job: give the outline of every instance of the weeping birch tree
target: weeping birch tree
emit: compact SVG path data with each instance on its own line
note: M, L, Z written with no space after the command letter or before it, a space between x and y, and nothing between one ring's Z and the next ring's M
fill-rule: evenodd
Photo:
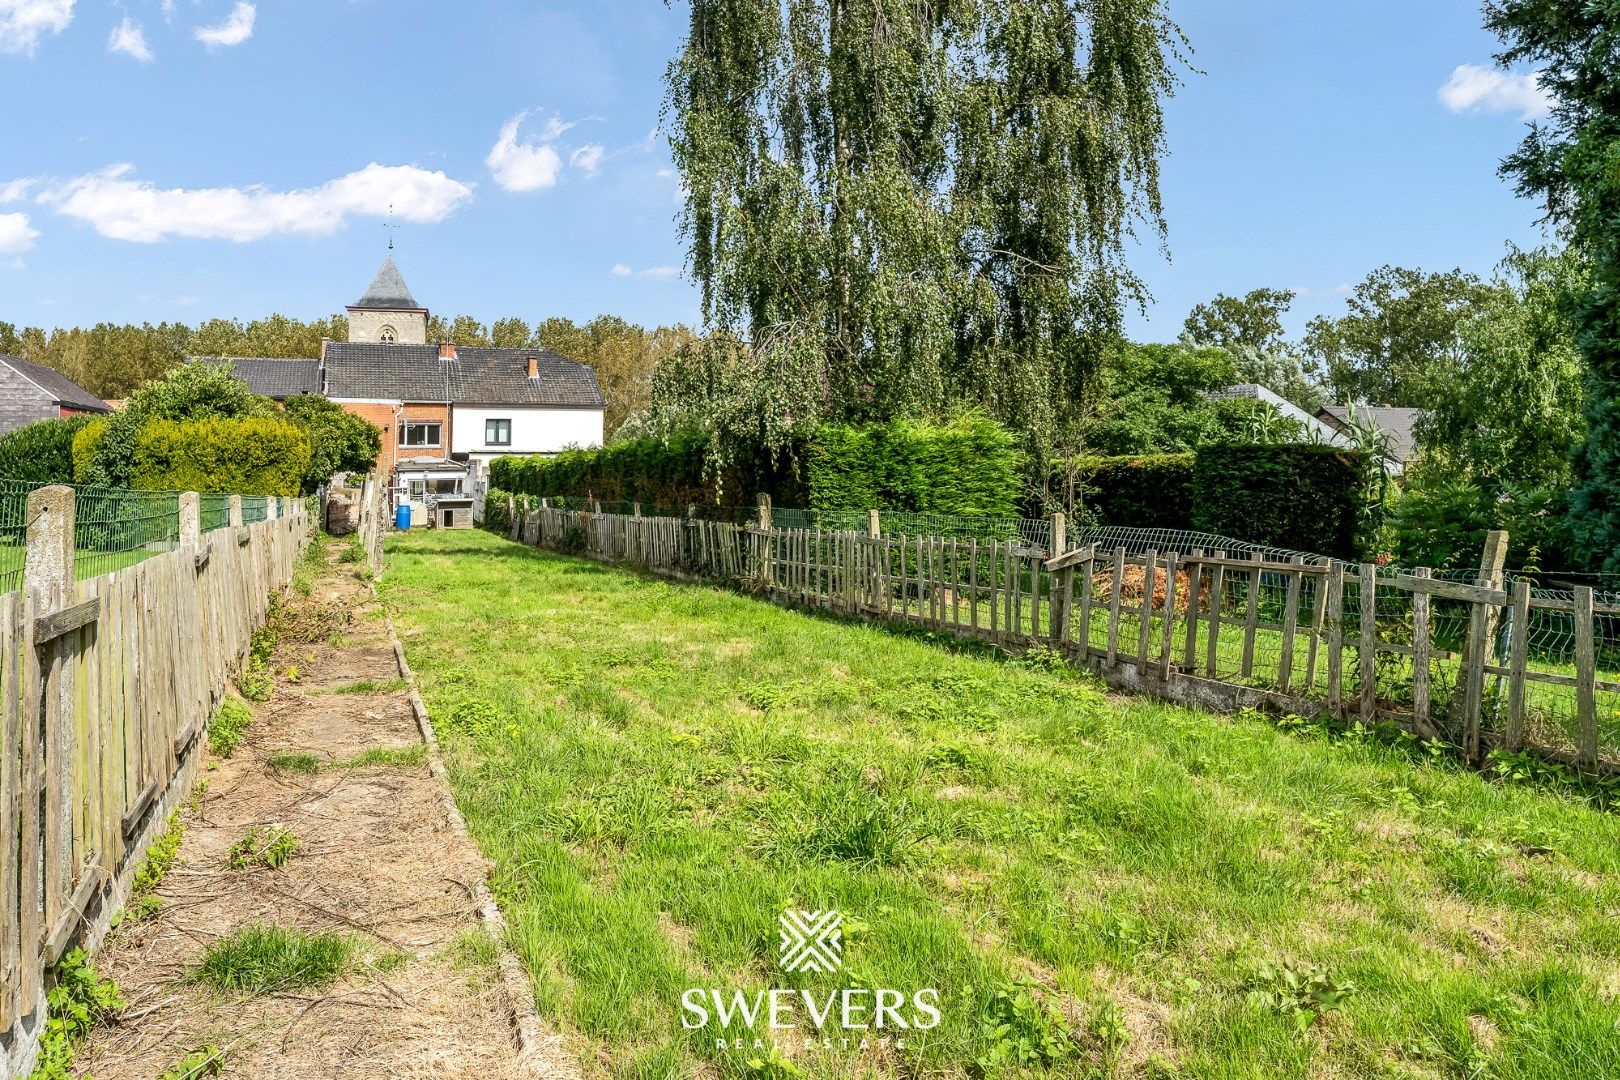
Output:
M964 405L982 408L1039 444L1053 445L1103 356L1120 338L1123 308L1147 298L1126 257L1133 238L1164 243L1158 165L1164 150L1163 102L1176 88L1184 41L1159 0L693 0L685 49L668 69L665 121L686 195L681 224L710 335L710 348L691 351L661 373L652 417L668 426L693 420L778 447L813 423L939 414Z

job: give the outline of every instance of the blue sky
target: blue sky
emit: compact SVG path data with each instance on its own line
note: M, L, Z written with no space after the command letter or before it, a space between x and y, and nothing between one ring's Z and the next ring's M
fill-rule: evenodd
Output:
M467 0L0 0L0 320L28 326L334 313L361 293L394 233L397 259L418 300L442 314L590 317L604 311L647 323L697 320L697 290L680 277L676 182L658 126L664 67L681 43L685 4L640 0L524 4ZM1515 197L1494 170L1542 102L1527 73L1492 74L1477 2L1414 0L1192 0L1172 4L1199 67L1169 107L1164 182L1170 261L1150 242L1132 256L1157 300L1146 316L1130 315L1134 337L1172 340L1190 306L1212 295L1265 285L1299 290L1291 330L1315 314L1341 310L1346 289L1382 263L1488 272L1509 242L1538 243L1535 207ZM383 227L392 201L398 229Z

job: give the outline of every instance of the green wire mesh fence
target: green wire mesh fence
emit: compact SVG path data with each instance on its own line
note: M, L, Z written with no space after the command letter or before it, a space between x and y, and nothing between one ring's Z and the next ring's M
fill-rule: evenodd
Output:
M155 554L172 550L177 546L179 535L179 494L175 492L154 492L81 486L74 486L75 497L74 564L76 577L82 580L133 565Z
M266 520L268 513L268 496L241 496L242 520L243 525L258 523Z
M13 591L21 587L27 521L26 514L26 502L28 494L36 485L18 481L0 480L0 593Z
M206 533L227 526L229 522L229 495L224 494L204 493L199 496L200 531Z

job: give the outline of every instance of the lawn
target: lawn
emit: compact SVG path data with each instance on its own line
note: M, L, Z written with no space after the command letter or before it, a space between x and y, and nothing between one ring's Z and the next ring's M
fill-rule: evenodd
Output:
M1019 1065L1052 1075L1593 1077L1620 1069L1620 819L1532 787L1494 784L1402 745L1287 731L1257 716L1224 717L1107 696L1077 674L919 635L795 612L703 585L676 584L526 548L482 532L412 532L391 538L383 591L446 745L454 791L476 840L495 864L494 885L541 1010L594 1076L1013 1076ZM858 1032L846 1047L835 1011L812 1048L802 1009L773 1061L735 1020L722 1049L717 1024L685 1030L681 997L691 987L751 993L766 989L938 991L938 1026ZM787 908L842 911L845 967L835 975L779 972L777 918Z

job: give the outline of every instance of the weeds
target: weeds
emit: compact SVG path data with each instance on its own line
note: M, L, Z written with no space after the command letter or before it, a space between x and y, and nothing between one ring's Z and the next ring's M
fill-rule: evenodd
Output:
M119 988L112 980L100 977L90 964L84 950L76 948L65 954L53 972L54 983L47 995L48 1019L40 1037L37 1065L29 1080L69 1080L75 1052L96 1022L126 1005Z
M330 985L347 969L354 954L354 943L347 937L329 933L313 933L271 925L257 925L244 928L209 945L191 977L217 991L256 994Z
M427 753L426 743L414 743L398 747L372 747L354 756L334 763L334 767L343 769L382 768L415 768L425 764Z
M403 677L389 680L381 680L364 679L334 687L325 692L334 695L367 695L399 692L410 689L408 683Z
M980 1023L980 1041L986 1048L975 1063L981 1073L1049 1067L1073 1059L1078 1048L1066 1021L1040 999L1037 983L1021 980L992 987Z
M268 757L266 764L270 770L277 773L304 775L316 775L323 769L324 762L318 755L308 752L281 752Z
M202 1080L207 1077L221 1075L225 1054L224 1050L216 1046L209 1044L192 1051L162 1073L158 1080Z
M292 858L301 844L290 830L277 827L264 828L253 827L228 851L228 861L233 868L240 869L257 866L277 870Z
M1336 1010L1357 990L1352 982L1336 980L1325 968L1318 966L1298 968L1286 963L1262 961L1256 967L1247 985L1247 1000L1258 1007L1292 1017L1301 1029L1310 1026L1321 1013Z
M149 845L145 858L133 880L129 898L124 908L116 917L116 923L138 923L154 916L161 909L161 900L154 891L177 859L185 829L180 810L176 809L167 818L164 829Z
M227 697L216 710L208 726L209 751L216 756L228 758L234 753L252 719L252 713L241 701Z

